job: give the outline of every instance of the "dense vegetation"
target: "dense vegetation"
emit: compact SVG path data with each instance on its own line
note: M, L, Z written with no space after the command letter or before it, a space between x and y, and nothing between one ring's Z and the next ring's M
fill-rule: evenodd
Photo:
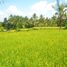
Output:
M0 67L67 67L67 32L66 30L62 30L60 31L57 29L49 29L51 30L47 29L43 29L41 30L32 30L21 32L12 32L14 33L10 32L0 32Z
M56 7L52 7L56 10L56 12L54 16L50 18L46 18L42 15L41 14L39 18L36 14L35 12L31 18L26 17L28 16L25 17L13 15L10 15L8 19L6 18L4 18L4 21L0 23L0 31L4 31L13 30L14 29L18 31L22 28L26 28L39 27L61 27L59 28L63 27L67 28L67 5L64 5L62 3L59 7L59 12L58 9Z
M9 15L11 16L7 19L8 18L4 18L4 22L1 22L0 25L0 31L6 30L6 31L15 29L16 30L20 30L22 28L26 28L39 27L59 27L60 26L58 22L58 18L55 16L54 16L51 18L44 18L43 15L40 15L40 17L37 17L35 13L33 16L33 17L30 18L26 17L19 16L15 16ZM66 21L67 22L66 18L64 21L61 22L63 22L62 26L63 28L66 24L67 25Z

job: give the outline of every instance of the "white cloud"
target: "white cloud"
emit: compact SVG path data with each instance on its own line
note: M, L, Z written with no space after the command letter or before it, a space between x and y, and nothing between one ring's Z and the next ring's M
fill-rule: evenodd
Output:
M52 7L52 5L55 5L55 2L51 3L46 2L48 1L41 0L43 1L40 0L40 1L36 3L29 7L29 9L27 10L17 8L17 6L13 5L9 5L11 6L7 7L5 11L0 11L0 21L3 20L4 17L8 17L10 14L14 15L18 15L31 17L33 13L35 13L39 16L41 14L42 14L46 17L51 17L55 12L55 11Z
M32 5L30 14L36 13L38 15L42 14L46 17L51 17L55 12L55 10L51 7L56 4L54 3L56 2L50 3L49 3L46 1L38 1L40 2L33 4L35 5Z
M6 17L6 13L5 13L2 11L0 11L0 21L3 21L3 18Z
M65 0L66 1L67 3L67 0Z
M18 9L15 5L12 5L8 7L6 11L8 13L6 14L18 15L23 15L23 14L22 10Z
M7 17L12 14L13 15L19 15L20 17L20 15L23 16L24 16L24 14L22 10L17 8L15 5L11 5L4 11L0 11L0 21L3 21L4 18Z
M46 7L47 3L46 1L41 1L37 3L33 5L32 5L31 9L33 10L37 10L36 11L44 9Z

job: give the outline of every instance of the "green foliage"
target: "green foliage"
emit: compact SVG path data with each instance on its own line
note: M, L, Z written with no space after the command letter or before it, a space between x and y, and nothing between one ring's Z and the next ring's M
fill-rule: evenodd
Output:
M35 12L32 17L33 21L33 25L36 26L38 16L37 18L37 16Z
M2 25L3 22L0 22L0 32L3 31L4 31L4 29Z
M45 21L45 17L44 19L43 15L40 15L40 17L38 21L38 26L40 27L44 27Z
M66 4L59 4L59 0L57 0L57 5L58 7L53 8L57 11L57 12L54 14L58 16L57 21L57 25L61 28L63 25L64 27L64 22L66 19L66 15L65 17L66 13L67 9L66 10L67 6ZM56 8L57 9L55 9L55 8Z
M66 26L65 23L66 25L65 21L66 23L67 14L65 12L65 15L61 9L61 12L62 16L61 21L62 22L61 24L59 19L61 19L57 16L55 15L59 13L56 13L53 17L49 18L44 18L43 14L42 16L41 14L39 18L36 14L36 13L33 14L31 18L28 18L26 15L25 17L19 16L13 15L15 16L11 15L10 15L8 19L6 18L4 18L4 23L3 21L2 26L6 31L13 30L17 30L15 31L22 29L23 28L27 28L40 27L57 27L62 26L62 27ZM65 9L65 11L66 11L66 10ZM64 15L63 16L63 14L64 14Z
M62 30L60 31L56 29L45 29L47 30L41 29L43 30L35 30L20 32L0 32L0 67L67 67L67 32L66 30Z
M65 29L67 29L67 20L65 20L65 24L64 25Z
M67 29L67 23L65 26L65 29Z

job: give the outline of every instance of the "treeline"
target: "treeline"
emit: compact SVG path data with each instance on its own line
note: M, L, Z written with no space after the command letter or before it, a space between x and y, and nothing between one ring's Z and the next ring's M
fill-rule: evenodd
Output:
M49 18L45 18L43 15L37 16L36 13L33 14L31 18L30 18L26 16L25 17L21 16L11 15L7 18L9 19L6 18L5 17L3 22L0 22L0 31L3 31L14 30L18 31L23 28L27 28L38 27L61 27L59 28L64 27L67 29L67 5L66 4L62 4L60 5L59 5L58 9L57 7L53 7L56 11L55 15L53 17Z
M31 18L26 17L28 16L24 17L20 16L13 15L15 16L11 15L10 15L8 19L6 18L4 18L4 21L0 23L0 31L6 30L4 31L13 30L17 30L18 31L22 28L26 28L39 27L59 27L60 25L59 18L58 17L54 15L54 16L50 18L46 18L42 15L41 14L39 18L36 14L35 12ZM62 19L62 23L61 26L63 27L67 26L67 20L66 19Z

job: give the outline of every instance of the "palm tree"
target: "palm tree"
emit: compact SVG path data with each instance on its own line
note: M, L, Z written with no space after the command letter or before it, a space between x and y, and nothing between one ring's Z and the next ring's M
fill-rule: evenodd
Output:
M65 9L67 6L67 5L61 4L60 6L59 1L60 0L57 0L57 5L58 9L57 10L56 15L58 15L58 24L60 27L61 28L63 24L63 19L67 18L65 16L66 9Z
M32 17L34 22L33 23L35 27L37 19L38 18L35 12Z

